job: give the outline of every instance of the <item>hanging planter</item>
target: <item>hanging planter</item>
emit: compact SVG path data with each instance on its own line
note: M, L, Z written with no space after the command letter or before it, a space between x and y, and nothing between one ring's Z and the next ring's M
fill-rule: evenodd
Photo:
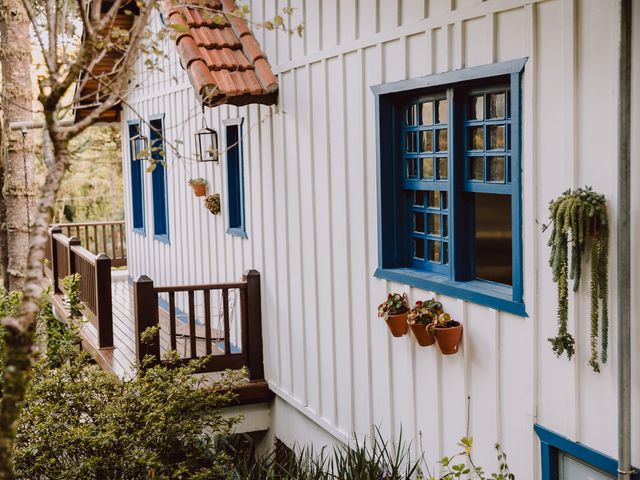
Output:
M211 213L215 215L219 214L221 210L220 194L216 194L208 195L204 201L204 205Z
M573 280L573 292L577 291L580 284L582 257L587 252L587 260L591 262L590 283L590 336L591 355L589 363L595 372L600 372L600 361L603 365L607 360L608 338L608 277L609 229L605 197L588 187L565 191L559 198L551 202L549 207L550 217L553 228L548 244L552 248L549 261L553 274L553 280L557 285L558 307L558 332L556 337L550 339L554 353L559 357L565 352L570 360L574 353L575 338L568 332L568 297L569 279ZM601 343L600 354L598 356L598 335ZM550 225L543 225L544 232Z
M458 352L459 347L462 336L462 326L459 322L452 320L450 314L442 312L434 318L434 322L428 327L430 331L435 337L437 343L440 350L443 355L450 355Z
M202 178L197 178L193 179L189 179L188 184L192 187L195 197L202 197L206 196L207 192L207 185L208 183L206 179Z
M429 327L437 316L439 314L443 312L441 303L432 299L425 301L417 301L413 309L409 312L407 321L416 340L419 345L424 347L433 345L435 342L435 337L429 329Z
M406 335L408 328L407 317L409 312L408 299L406 293L401 295L397 293L391 294L391 292L388 296L387 300L378 306L378 317L384 317L389 329L394 337L400 337Z

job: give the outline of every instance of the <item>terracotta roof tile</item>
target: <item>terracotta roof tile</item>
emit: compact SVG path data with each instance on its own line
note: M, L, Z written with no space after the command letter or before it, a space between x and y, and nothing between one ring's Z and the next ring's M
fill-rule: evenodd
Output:
M186 26L188 30L181 28L175 38L182 65L186 68L191 82L204 105L211 106L227 103L238 105L250 103L274 104L277 98L278 84L262 50L244 19L228 14L237 8L234 0L162 0L160 4L165 17L169 18L169 22ZM221 24L214 22L214 17L221 8L225 22Z

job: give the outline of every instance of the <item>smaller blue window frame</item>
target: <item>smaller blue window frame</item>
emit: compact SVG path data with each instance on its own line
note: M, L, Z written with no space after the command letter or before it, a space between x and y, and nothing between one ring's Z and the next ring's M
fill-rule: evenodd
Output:
M245 222L244 191L244 167L243 134L242 128L243 118L227 119L223 123L225 129L226 151L227 177L228 198L227 202L228 210L228 224L227 233L236 236L243 238L247 238Z
M153 221L153 227L154 239L168 244L170 243L167 187L166 154L164 135L164 113L150 117L149 122L149 135L152 159L158 162L155 167L152 173Z
M521 316L527 316L523 298L522 271L522 240L520 155L521 129L520 112L521 76L527 58L469 68L407 80L378 85L371 88L375 98L376 118L378 201L379 265L375 273L376 277L436 292ZM399 137L402 112L401 108L409 101L432 92L452 91L482 81L490 85L495 79L500 83L506 81L511 94L510 105L510 115L513 120L510 133L512 164L511 186L498 186L511 189L513 286L504 285L489 281L467 278L461 248L449 253L451 265L449 275L416 269L407 264L407 244L404 234L398 234L397 225L410 225L406 217L405 194L400 188L401 182L400 173L397 167L397 155L402 141ZM457 163L465 147L460 141L454 141L450 131L449 166L450 181L454 190L449 199L449 211L457 211L458 192L463 190L464 171ZM463 245L456 238L470 235L459 215L454 226L449 225L449 245ZM465 117L459 102L453 102L449 96L449 123L452 124ZM487 186L493 190L497 186Z
M131 187L132 215L132 231L141 235L145 235L145 212L143 162L134 160L131 142L128 142ZM136 120L127 122L128 128L128 136L129 140L140 133L140 122Z
M559 476L559 454L564 453L617 478L618 460L595 450L580 443L574 442L565 437L554 432L536 423L534 429L540 440L541 454L541 466L542 480L558 480ZM638 478L635 474L632 478Z

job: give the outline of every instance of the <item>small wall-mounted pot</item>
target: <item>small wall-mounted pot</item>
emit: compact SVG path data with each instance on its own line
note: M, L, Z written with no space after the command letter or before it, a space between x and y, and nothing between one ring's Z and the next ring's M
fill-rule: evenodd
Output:
M385 320L389 329L394 337L401 337L407 334L408 329L408 325L407 320L408 312L396 315L386 315Z
M434 344L436 340L434 335L430 333L429 329L429 325L415 323L410 325L413 334L418 344L423 347L430 346Z
M450 326L436 326L435 331L435 338L442 354L447 355L458 353L459 346L462 336L462 325L458 322L453 320L449 323L455 324Z

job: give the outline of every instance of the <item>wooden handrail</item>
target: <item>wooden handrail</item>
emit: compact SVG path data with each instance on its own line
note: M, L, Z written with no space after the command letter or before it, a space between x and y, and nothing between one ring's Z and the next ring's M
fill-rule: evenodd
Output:
M127 265L125 234L125 225L124 221L100 221L97 222L62 223L55 226L60 229L60 233L67 237L75 236L79 238L82 246L95 255L102 253L109 255L112 260L112 266L119 267Z
M160 334L163 330L168 336L168 349L176 350L176 338L188 340L185 350L185 356L177 363L182 364L196 358L206 357L199 372L210 372L248 367L250 380L264 379L261 315L260 274L253 269L245 274L242 281L213 284L164 286L156 287L148 276L142 276L134 282L134 300L136 347L136 355L139 362L150 356L155 364L161 362ZM238 290L240 299L241 343L241 352L232 352L231 339L231 327L229 290ZM222 291L221 315L223 320L223 328L222 335L213 335L211 324L211 291ZM188 333L177 333L176 293L187 293L186 312L188 323ZM197 334L195 309L197 292L200 297L200 291L204 301L204 335ZM161 325L158 311L159 295L164 293L168 294L168 310L169 318L168 331ZM143 343L141 333L152 327L157 328ZM213 352L212 345L217 345L221 341L225 347L216 347L217 351ZM198 351L198 341L201 345L204 339L204 350Z
M67 223L57 223L56 225L60 227L77 227L92 226L111 225L120 224L124 225L125 224L124 220L120 220L116 221L101 221L89 222Z

